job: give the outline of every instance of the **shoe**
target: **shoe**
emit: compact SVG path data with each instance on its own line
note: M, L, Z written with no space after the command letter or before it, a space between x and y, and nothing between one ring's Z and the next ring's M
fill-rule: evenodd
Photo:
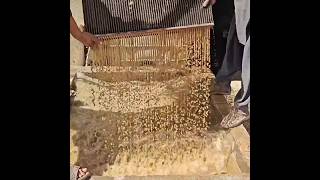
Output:
M250 115L249 112L245 112L241 110L236 107L233 107L229 113L229 114L224 117L220 124L223 128L232 128L236 127L240 125L246 121L250 119Z

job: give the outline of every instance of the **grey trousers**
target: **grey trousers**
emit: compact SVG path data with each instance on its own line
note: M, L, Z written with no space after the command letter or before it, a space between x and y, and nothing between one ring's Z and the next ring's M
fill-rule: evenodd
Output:
M235 21L235 16L234 16L231 21L231 22L228 34L226 48L225 54L220 70L217 72L216 79L217 82L225 82L228 84L230 84L232 80L239 80L241 79L240 74L242 67L242 59L243 55L244 47L239 41L237 37Z
M216 76L216 82L230 85L231 81L238 78L234 76L240 71L241 73L241 77L242 87L237 94L234 101L237 106L241 109L245 110L249 110L248 106L250 103L250 33L248 33L248 37L245 45L241 44L238 39L236 30L235 17L232 20L229 31L227 42L226 52L221 68L218 72Z
M241 73L242 85L241 89L240 89L235 98L235 102L240 108L243 107L249 111L250 103L250 36L249 36L244 47L244 49L242 61L242 69Z

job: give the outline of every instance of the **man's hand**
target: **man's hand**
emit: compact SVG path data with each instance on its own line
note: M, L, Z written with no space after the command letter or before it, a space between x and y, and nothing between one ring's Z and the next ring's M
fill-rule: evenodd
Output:
M86 47L96 47L101 41L96 37L92 34L87 32L81 32L81 33L78 38L78 40L82 42Z
M205 8L209 6L210 5L214 5L216 1L217 0L205 0L202 6Z

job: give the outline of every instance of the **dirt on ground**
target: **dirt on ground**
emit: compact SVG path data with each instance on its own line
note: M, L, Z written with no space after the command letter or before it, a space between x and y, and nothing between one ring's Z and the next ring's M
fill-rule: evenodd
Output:
M242 173L235 160L235 142L232 136L226 131L213 128L216 121L211 114L215 114L215 110L210 104L210 91L213 75L209 73L174 76L171 80L150 82L136 81L125 81L115 82L110 79L98 80L97 76L82 74L77 81L77 95L71 113L71 163L87 167L96 175L122 176L171 175L194 175L237 174ZM134 72L130 77L134 77Z

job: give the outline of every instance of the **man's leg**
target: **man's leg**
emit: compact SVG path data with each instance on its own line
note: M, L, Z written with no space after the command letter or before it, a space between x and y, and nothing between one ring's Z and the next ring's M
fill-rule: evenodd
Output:
M246 44L244 49L244 53L242 65L242 75L241 73L242 81L242 86L241 91L239 91L235 99L235 102L239 108L247 109L245 110L248 111L248 106L250 102L250 37L249 37Z
M226 53L223 60L221 68L218 72L216 76L216 83L214 89L214 94L220 94L229 95L231 92L231 82L234 78L234 76L237 72L241 71L243 52L243 45L239 43L237 36L235 22L235 18L234 16L231 22L227 40Z
M227 116L222 120L221 125L222 127L226 128L230 128L235 127L243 123L244 121L249 120L250 116L249 112L250 100L250 35L245 45L244 50L242 64L242 71L241 75L242 79L242 87L237 94L235 98L235 106Z
M211 50L212 58L211 57L212 64L211 69L215 76L221 67L225 53L226 43L226 38L223 37L223 32L219 31L218 29L214 29L214 32L213 32L211 44L214 44L214 47L212 47L212 52Z
M214 23L214 28L212 40L211 44L214 44L214 47L210 47L215 51L211 52L212 59L212 67L211 67L214 74L216 75L219 70L221 66L226 52L226 48L228 33L230 28L230 24L232 19L234 15L234 0L221 0L223 1L218 0L213 6L212 8Z

